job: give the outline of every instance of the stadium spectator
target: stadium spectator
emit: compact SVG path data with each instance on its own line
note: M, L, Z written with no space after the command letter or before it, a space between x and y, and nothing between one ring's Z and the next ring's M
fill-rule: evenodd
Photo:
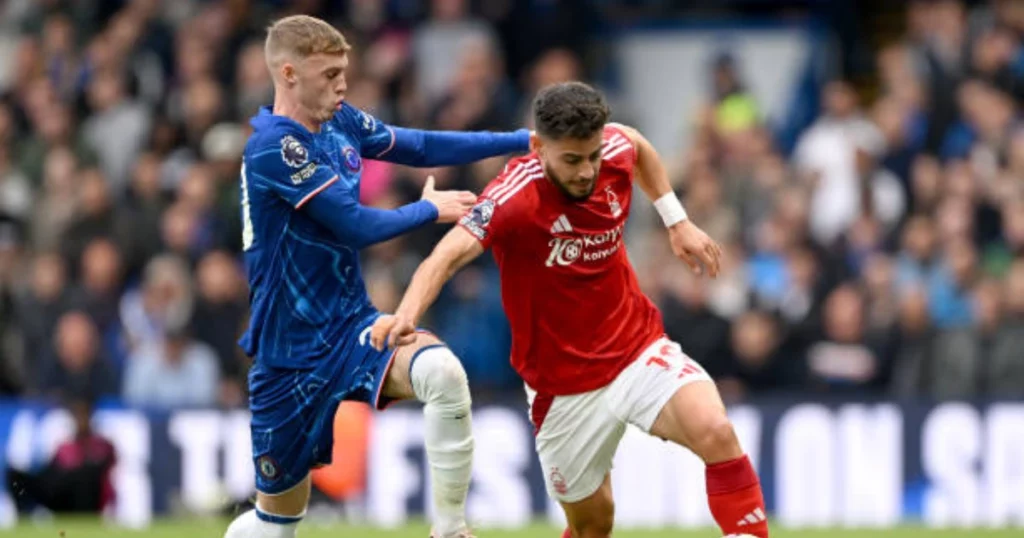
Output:
M16 298L14 290L18 277L20 261L23 257L22 242L22 234L16 221L0 216L0 395L15 396L23 392L27 381L21 320L18 315Z
M80 281L73 295L75 304L84 310L97 325L105 354L118 366L123 362L124 345L119 306L123 285L124 274L121 250L109 239L101 237L92 241L85 247L81 262Z
M191 325L196 340L209 346L216 353L221 379L221 401L230 406L242 406L244 401L248 361L237 347L237 339L244 330L244 323L247 313L247 288L238 262L228 252L216 251L208 254L200 261L196 271L197 299Z
M60 317L56 327L53 346L55 357L45 359L43 373L39 390L45 396L60 400L83 395L91 395L95 397L114 396L118 394L116 373L101 348L97 328L87 314L81 311L73 310Z
M112 478L112 471L117 460L116 449L111 442L93 430L91 423L93 412L92 402L86 396L71 396L66 401L66 406L74 421L75 430L72 437L57 446L53 458L38 472L27 472L11 468L7 469L5 482L8 490L12 493L18 511L26 512L39 505L57 513L99 514L115 502L115 491Z
M52 337L56 330L59 318L71 307L71 294L67 284L66 263L57 253L41 253L33 260L29 288L16 297L17 319L23 335L24 354L30 387L39 388L45 372L49 369L48 359L52 357Z
M140 347L129 356L125 371L123 397L127 404L146 408L170 409L214 406L217 402L219 381L217 356L211 347L192 338L186 327L165 326L166 332L162 341L152 342ZM236 397L232 403L237 403Z
M92 113L82 126L83 132L90 145L95 148L99 157L99 162L114 191L121 193L128 183L132 164L143 148L151 123L151 113L149 109L128 94L124 75L117 70L95 73L88 88L89 105Z

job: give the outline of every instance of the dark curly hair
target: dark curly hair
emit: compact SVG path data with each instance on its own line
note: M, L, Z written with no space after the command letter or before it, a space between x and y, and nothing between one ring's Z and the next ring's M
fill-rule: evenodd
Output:
M601 131L609 119L610 109L603 95L589 85L579 82L568 82L548 86L542 89L535 98L533 105L536 131L541 135L556 140L565 138L586 139Z

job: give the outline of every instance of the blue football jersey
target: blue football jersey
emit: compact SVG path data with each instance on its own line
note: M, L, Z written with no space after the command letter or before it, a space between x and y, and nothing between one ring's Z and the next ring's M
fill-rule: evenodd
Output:
M379 157L394 147L394 131L370 115L346 104L315 134L290 118L275 115L265 106L251 121L254 130L245 148L241 170L241 210L244 258L249 280L251 313L248 328L239 342L246 354L269 366L301 369L310 368L342 346L342 338L350 338L355 327L365 325L367 318L376 314L362 279L357 250L342 244L334 234L300 210L306 202L336 181L358 200L362 157Z

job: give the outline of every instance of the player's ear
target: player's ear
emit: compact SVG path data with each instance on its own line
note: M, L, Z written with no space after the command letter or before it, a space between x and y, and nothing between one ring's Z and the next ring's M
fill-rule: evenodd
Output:
M280 67L280 71L284 81L290 86L294 86L297 82L297 74L295 65L289 61L284 61Z
M543 145L540 137L536 131L531 131L530 140L529 144L531 152L538 152Z

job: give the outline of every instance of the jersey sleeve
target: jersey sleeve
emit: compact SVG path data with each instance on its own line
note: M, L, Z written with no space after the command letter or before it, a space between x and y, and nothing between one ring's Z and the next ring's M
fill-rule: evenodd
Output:
M254 153L246 164L246 172L253 181L264 185L297 209L301 208L312 198L336 181L338 177L319 155L307 134L296 129L280 132L278 137Z
M616 123L610 123L605 126L604 142L602 148L602 166L610 166L627 171L632 179L638 156L635 145L626 133L623 125Z
M334 119L339 129L354 136L359 141L361 157L375 159L381 157L393 148L396 140L394 130L389 126L367 112L343 102L341 110L336 113Z

